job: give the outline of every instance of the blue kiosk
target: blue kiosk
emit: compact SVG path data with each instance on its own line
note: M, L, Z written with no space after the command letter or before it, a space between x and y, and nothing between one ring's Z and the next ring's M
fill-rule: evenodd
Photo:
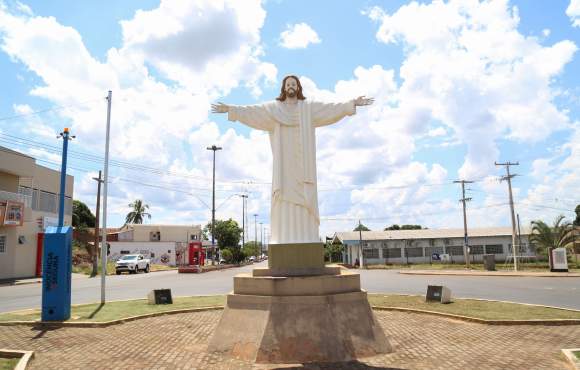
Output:
M64 321L70 319L71 301L71 279L72 257L72 226L64 226L64 203L66 180L66 169L68 142L71 138L67 127L60 135L63 139L63 150L61 172L58 227L48 227L45 231L43 251L42 296L42 306L41 321Z

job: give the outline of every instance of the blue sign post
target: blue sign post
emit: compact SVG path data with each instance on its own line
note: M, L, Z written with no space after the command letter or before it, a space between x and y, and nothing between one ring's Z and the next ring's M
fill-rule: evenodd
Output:
M43 257L42 312L41 317L42 321L64 321L70 319L71 299L71 276L72 254L72 226L64 226L64 213L66 178L66 173L68 142L71 138L67 127L60 135L63 139L63 147L59 204L59 212L58 227L48 227L45 232L44 240Z

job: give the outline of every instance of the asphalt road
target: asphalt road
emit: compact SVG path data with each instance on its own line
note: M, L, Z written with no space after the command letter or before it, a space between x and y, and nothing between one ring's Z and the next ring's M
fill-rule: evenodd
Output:
M457 276L402 275L392 270L360 270L362 287L371 293L425 294L428 284L446 285L450 288L454 297L490 299L580 309L580 278L502 277L475 276L471 277ZM256 266L266 266L266 261L258 264L201 274L179 274L175 271L168 271L133 275L107 276L106 300L113 300L145 298L152 289L171 288L173 296L225 294L233 289L232 277L241 272L248 272ZM41 308L41 284L32 284L8 286L0 286L0 312L31 308ZM100 302L100 278L89 278L82 277L73 279L72 304Z

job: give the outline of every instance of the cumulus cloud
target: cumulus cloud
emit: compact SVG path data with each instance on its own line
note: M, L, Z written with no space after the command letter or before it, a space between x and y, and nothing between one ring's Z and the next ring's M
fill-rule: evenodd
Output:
M493 167L493 159L499 156L496 140L507 137L515 141L533 143L544 139L557 130L568 128L570 124L567 114L556 107L554 100L556 93L552 86L554 78L561 73L578 48L572 41L563 40L547 46L542 46L537 38L523 35L518 31L519 19L517 8L509 6L506 0L489 2L435 2L428 4L413 2L400 8L391 15L377 6L366 13L373 20L380 24L376 36L379 42L401 44L405 50L405 59L399 72L403 81L399 91L400 111L406 106L408 111L421 115L421 121L435 120L449 128L461 142L467 144L467 152L464 163L459 172L460 178L481 177L489 173ZM416 128L423 128L418 122Z
M566 8L566 13L570 18L572 22L573 27L580 27L580 0L571 0L569 5L567 9Z
M292 49L302 49L306 48L309 44L317 44L321 42L321 40L315 30L311 28L308 24L304 23L299 23L292 25L288 25L286 30L280 34L280 45L285 48Z
M217 96L227 95L232 88L245 85L256 95L260 95L261 88L275 80L277 71L274 65L262 61L263 53L260 38L265 12L259 1L194 1L190 2L162 1L158 8L146 11L137 11L132 18L121 22L123 33L123 45L108 50L104 61L99 61L88 51L79 32L73 28L62 25L53 17L33 16L31 12L0 6L0 47L6 54L38 76L38 83L30 90L30 94L67 108L52 113L50 122L28 119L18 122L37 135L46 136L67 125L78 138L70 145L98 155L103 154L107 90L113 90L111 129L111 159L167 169L158 173L139 171L123 165L111 168L111 210L123 216L127 211L125 204L141 196L151 205L163 210L157 217L170 217L173 207L194 216L194 220L206 220L210 211L199 199L209 199L211 184L211 157L205 148L208 144L221 142L239 153L238 147L267 148L267 137L251 134L248 139L231 131L220 133L208 115L210 102ZM264 178L264 156L257 156L243 165L243 170L233 171L237 166L229 160L218 172L218 201L222 201L241 190L243 184L231 183L233 176L245 176L255 179ZM75 190L75 197L94 205L93 171L77 179L81 185ZM88 161L81 166L94 169L100 167L100 163ZM54 162L58 159L36 150L36 155ZM225 215L237 215L239 207L228 211L226 203L223 208ZM268 193L261 188L254 189L257 199ZM26 112L30 107L14 106L15 112ZM182 191L164 191L150 185Z

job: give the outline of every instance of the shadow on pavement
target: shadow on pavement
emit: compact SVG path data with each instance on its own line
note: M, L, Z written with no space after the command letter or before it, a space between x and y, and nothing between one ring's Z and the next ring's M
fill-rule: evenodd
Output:
M346 369L369 370L407 370L403 368L397 368L377 366L373 366L354 360L355 361L341 362L332 362L328 363L326 362L316 363L318 362L310 363L306 363L300 366L283 367L285 366L273 368L273 370L315 370Z
M87 317L90 319L91 319L101 310L104 305L104 303L102 303Z

